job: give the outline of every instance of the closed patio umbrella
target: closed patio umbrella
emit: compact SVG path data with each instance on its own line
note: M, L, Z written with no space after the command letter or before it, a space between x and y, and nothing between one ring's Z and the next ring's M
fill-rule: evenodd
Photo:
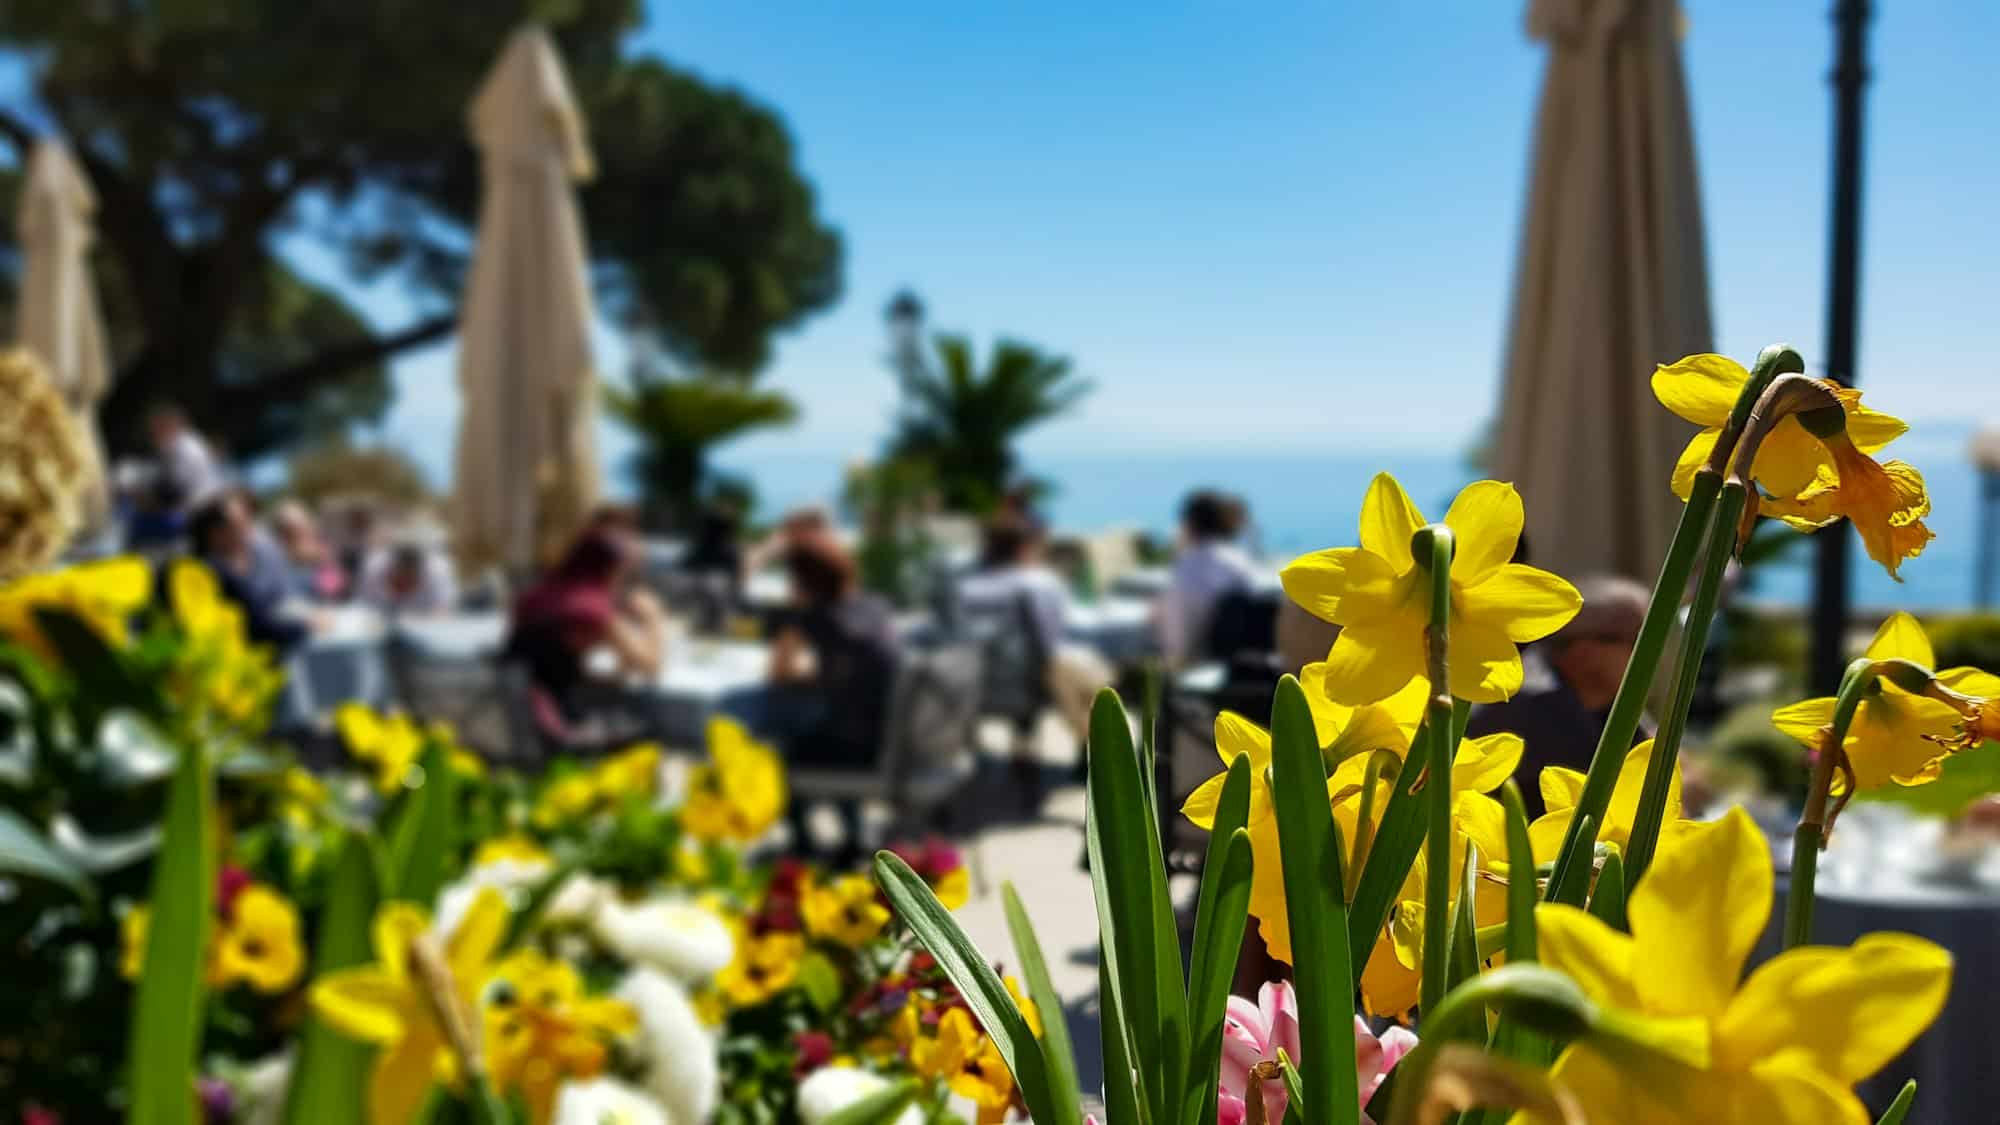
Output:
M1679 509L1668 483L1678 455L1692 431L1655 402L1648 384L1656 364L1712 348L1702 220L1686 91L1678 47L1678 10L1672 0L1531 0L1528 31L1551 46L1536 126L1534 157L1518 261L1494 471L1517 486L1526 501L1526 538L1535 564L1573 576L1603 571L1649 580L1655 575Z
M102 448L96 417L97 405L111 383L105 329L89 261L94 232L95 194L74 158L60 141L43 138L31 150L22 187L17 226L24 257L17 308L16 340L45 364L72 411L76 413L87 441L85 471L92 476L80 489L85 527L98 527L108 512Z
M463 401L453 484L453 530L459 562L467 569L497 564L518 575L532 570L542 553L574 531L596 499L599 484L594 439L597 389L589 336L595 313L586 272L584 237L572 185L591 176L594 161L561 63L546 32L532 27L516 32L470 106L471 135L482 156L482 198L472 266L460 316L458 379Z

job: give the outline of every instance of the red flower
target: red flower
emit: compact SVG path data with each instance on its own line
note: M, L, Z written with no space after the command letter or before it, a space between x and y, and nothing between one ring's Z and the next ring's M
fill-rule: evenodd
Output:
M834 1044L829 1034L815 1030L798 1031L794 1037L797 1058L794 1070L796 1075L802 1076L830 1062L834 1053Z
M216 897L216 907L219 915L226 918L232 916L234 903L238 895L255 881L246 870L233 864L225 864L218 870Z

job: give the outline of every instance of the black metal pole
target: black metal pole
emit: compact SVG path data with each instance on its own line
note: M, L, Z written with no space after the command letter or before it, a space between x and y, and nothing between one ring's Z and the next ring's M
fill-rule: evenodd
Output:
M1850 385L1855 382L1859 285L1863 103L1868 74L1865 49L1870 0L1837 0L1833 16L1837 31L1837 61L1831 76L1835 104L1826 357L1826 376ZM1842 526L1816 536L1817 552L1813 598L1810 685L1814 694L1834 694L1846 663L1845 638L1849 614L1852 535Z

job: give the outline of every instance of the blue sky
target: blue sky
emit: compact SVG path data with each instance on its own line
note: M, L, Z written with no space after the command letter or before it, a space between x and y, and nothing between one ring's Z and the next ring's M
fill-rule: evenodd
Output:
M1032 435L1030 454L1125 449L1388 451L1467 440L1493 408L1543 46L1525 38L1521 2L1079 5L1031 2L951 4L659 2L634 46L748 91L785 115L827 215L847 236L846 299L786 338L764 379L800 400L802 424L734 447L732 462L785 450L858 456L878 447L890 407L880 308L898 286L915 286L943 328L1018 335L1071 355L1100 388L1081 411ZM2000 171L1987 58L2000 39L2000 7L1980 0L1897 0L1877 6L1869 99L1861 382L1879 406L1919 419L2000 418L2000 380L1987 338L2000 290ZM1822 350L1829 120L1830 0L1688 0L1684 51L1692 94L1719 349L1744 357L1776 338ZM441 468L448 460L456 397L449 344L397 364L401 397L382 433ZM386 328L409 314L396 292L357 294ZM621 371L623 351L605 335L602 369ZM323 254L291 246L306 269L332 270Z

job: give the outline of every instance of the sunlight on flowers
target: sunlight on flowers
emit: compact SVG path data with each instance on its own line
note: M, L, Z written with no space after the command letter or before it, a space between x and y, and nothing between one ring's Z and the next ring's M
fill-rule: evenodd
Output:
M831 941L851 949L865 944L875 938L891 921L891 914L882 902L872 879L859 873L840 877L829 886L810 889L804 896L802 911L808 931L815 937Z
M528 949L511 954L496 965L481 994L484 1044L495 1087L504 1095L521 1098L534 1125L546 1125L552 1119L558 1087L568 1078L594 1078L605 1071L615 1041L630 1037L638 1030L638 1016L624 1001L587 994L577 969L566 961L549 958L538 950Z
M710 761L696 768L690 778L689 794L682 810L682 825L691 835L704 840L731 840L747 843L760 839L783 814L787 797L782 762L773 750L753 740L746 729L731 719L712 718L707 729Z
M1364 498L1359 527L1360 546L1322 550L1293 560L1280 575L1287 594L1302 608L1343 628L1327 656L1329 693L1334 701L1351 705L1378 702L1426 675L1425 639L1430 613L1423 569L1412 554L1411 540L1427 522L1392 475L1376 476ZM1520 689L1523 671L1517 646L1549 635L1567 623L1581 606L1580 596L1568 582L1551 573L1510 561L1516 551L1524 520L1521 498L1511 485L1491 480L1472 483L1459 493L1444 517L1457 543L1451 564L1450 685L1452 695L1474 702L1498 702Z
M1960 711L1946 702L1911 692L1886 679L1878 677L1859 706L1842 745L1860 791L1892 784L1912 786L1935 780L1964 724ZM1934 651L1920 624L1908 613L1891 614L1874 636L1864 654L1870 660L1903 659L1927 668L1934 666ZM1778 729L1815 751L1833 719L1836 699L1824 696L1779 708L1771 718ZM1836 776L1835 792L1844 791L1845 779ZM1974 669L1952 669L1962 679Z
M980 1031L967 1010L956 1006L942 1014L935 1033L921 1038L910 1047L910 1059L918 1074L931 1079L944 1079L952 1091L972 1101L978 1109L978 1125L994 1125L1005 1120L1014 1095L1014 1082L996 1044Z

